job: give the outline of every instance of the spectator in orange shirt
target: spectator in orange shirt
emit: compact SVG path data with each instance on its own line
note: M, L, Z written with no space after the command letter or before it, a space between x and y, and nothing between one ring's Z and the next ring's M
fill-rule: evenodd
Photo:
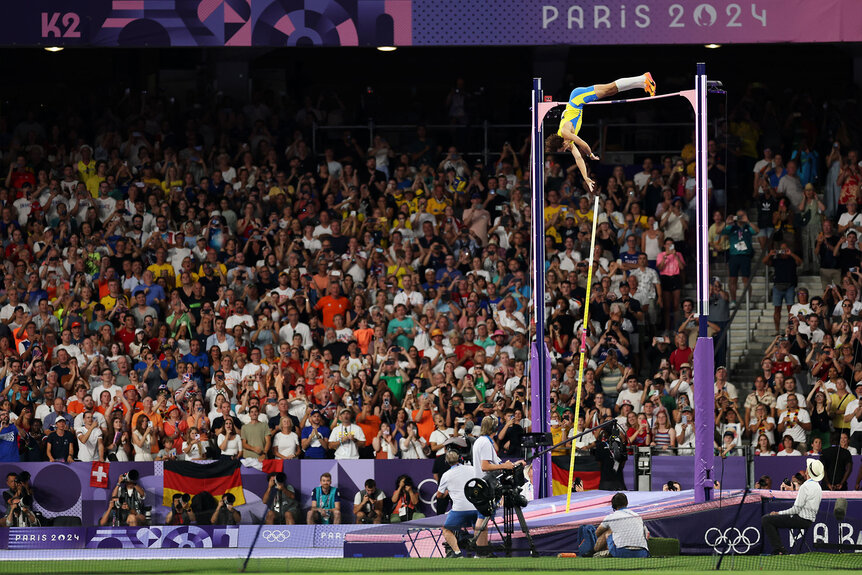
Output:
M419 398L419 409L412 412L413 421L417 426L419 435L427 441L429 440L431 433L435 430L433 405L431 397L428 393L424 393Z
M359 324L358 328L354 330L354 337L360 349L362 355L367 355L369 347L373 339L374 333L374 329L368 327L368 322L367 317L364 316L359 319Z
M78 384L75 388L75 397L67 403L67 412L72 415L75 416L85 411L84 402L84 397L86 396L87 388L85 385Z
M334 315L345 315L351 306L350 302L347 298L340 294L340 286L336 283L330 283L327 289L327 295L319 299L314 309L321 312L322 322L323 328L335 328Z
M122 402L122 406L124 414L128 415L130 408L133 415L143 409L143 405L141 401L139 401L140 393L134 384L127 384L124 388L123 397L127 400Z

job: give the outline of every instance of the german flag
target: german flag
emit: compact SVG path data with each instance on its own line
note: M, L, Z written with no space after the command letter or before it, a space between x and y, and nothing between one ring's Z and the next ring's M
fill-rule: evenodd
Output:
M592 457L586 456L582 457L576 456L575 463L574 478L580 478L585 490L593 490L598 489L600 481L600 464ZM569 478L569 471L570 455L563 456L552 456L552 487L553 495L563 495L567 493L567 489Z
M205 464L197 464L192 462L168 460L164 462L163 491L163 505L170 507L174 495L185 493L193 496L205 491L210 493L217 499L227 492L232 493L236 499L235 505L241 505L245 503L240 472L240 462L236 460L220 460Z

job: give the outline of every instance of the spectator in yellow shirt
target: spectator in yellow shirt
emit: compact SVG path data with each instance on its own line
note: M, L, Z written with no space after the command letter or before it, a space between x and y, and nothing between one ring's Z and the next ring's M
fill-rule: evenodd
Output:
M435 184L431 197L428 200L426 206L426 211L434 216L439 220L443 217L446 207L452 205L452 201L447 197L445 196L443 186L439 184Z
M100 302L108 313L112 312L115 307L126 308L128 307L128 300L126 296L121 290L119 280L117 279L111 279L108 284L108 294L101 298Z
M166 261L167 253L164 248L158 248L156 251L156 262L148 266L147 270L152 272L156 279L163 277L166 279L167 285L175 285L175 272L173 267L170 263Z

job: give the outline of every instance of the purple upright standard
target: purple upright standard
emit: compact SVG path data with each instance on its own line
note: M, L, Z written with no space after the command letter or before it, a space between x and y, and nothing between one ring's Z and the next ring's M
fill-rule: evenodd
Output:
M709 292L709 275L708 234L709 218L707 180L707 83L705 63L698 63L696 79L696 102L694 106L696 119L696 196L697 208L696 215L697 233L696 244L697 288L699 323L699 333L693 356L694 378L695 444L694 489L696 502L710 501L712 493L714 460L713 438L714 388L714 351L713 341L707 331Z

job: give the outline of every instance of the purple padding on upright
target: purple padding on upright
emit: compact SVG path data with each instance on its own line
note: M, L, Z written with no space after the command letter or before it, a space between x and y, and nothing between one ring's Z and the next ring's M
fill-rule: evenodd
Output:
M698 337L693 357L694 381L695 442L694 487L696 501L701 502L707 500L706 493L701 487L708 478L715 479L712 472L714 465L714 454L713 437L714 420L713 416L715 400L714 385L714 351L712 338L706 337Z
M542 352L539 351L538 342L534 342L531 347L531 415L531 432L550 432L549 384L550 380L551 362L544 345L542 345ZM547 471L547 475L544 480L547 493L551 494L551 453L543 455L544 467ZM538 496L539 491L538 487L541 480L539 476L539 465L533 464L533 482L535 491ZM541 369L545 374L545 390L540 390L536 384L539 379L533 374L538 374Z

